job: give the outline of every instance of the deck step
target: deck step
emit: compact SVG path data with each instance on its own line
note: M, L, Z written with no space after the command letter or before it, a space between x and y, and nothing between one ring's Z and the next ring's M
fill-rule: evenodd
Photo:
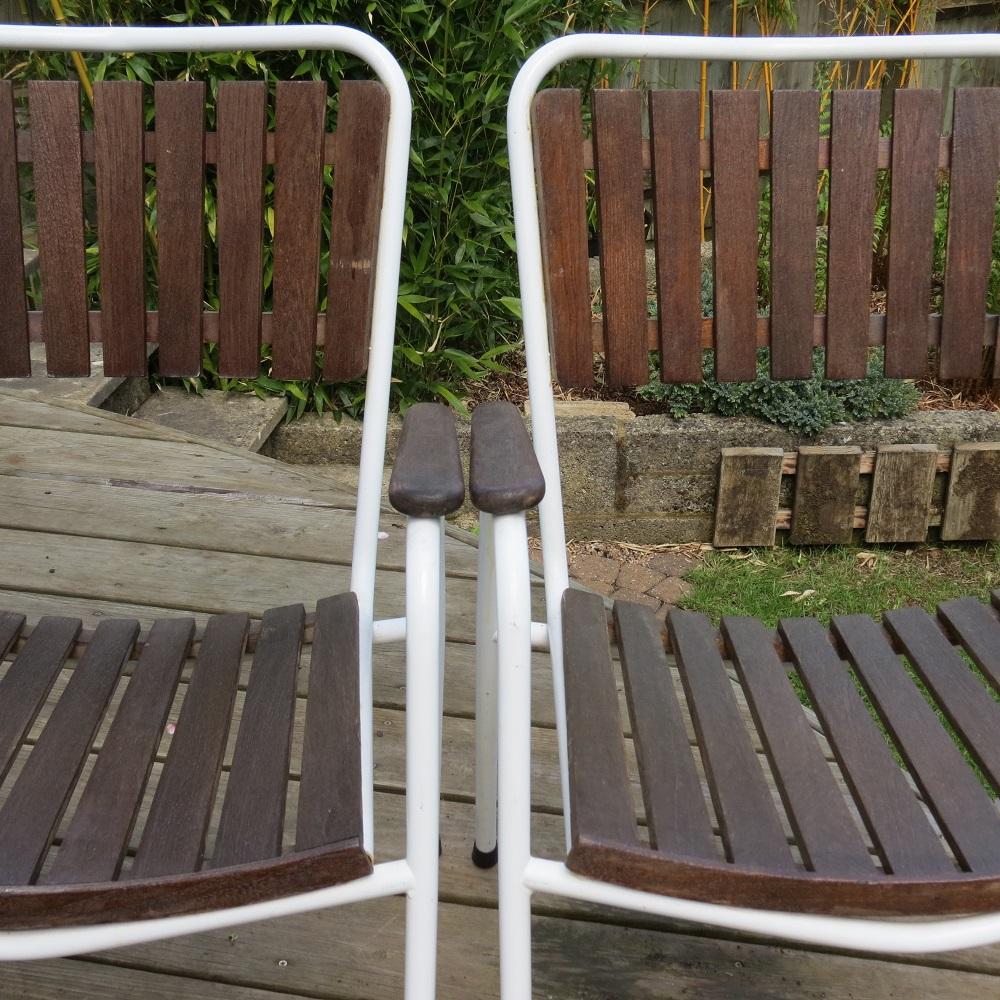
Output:
M91 406L120 410L118 405L109 404L109 400L123 389L143 380L120 377L107 377L103 375L103 351L101 343L92 343L90 347L91 377L71 378L49 378L46 364L44 344L34 341L30 347L32 374L29 378L0 378L0 387L22 391L37 399L69 401Z
M258 452L285 414L288 405L283 397L270 397L262 399L251 393L225 392L218 390L206 390L200 396L179 387L162 387L139 407L136 417L207 439Z

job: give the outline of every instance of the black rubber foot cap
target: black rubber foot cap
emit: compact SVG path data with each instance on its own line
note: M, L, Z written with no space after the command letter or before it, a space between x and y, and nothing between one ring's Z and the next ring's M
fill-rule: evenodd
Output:
M472 851L472 859L474 864L481 869L490 869L496 866L498 859L498 848L495 846L490 852L483 852L474 843Z

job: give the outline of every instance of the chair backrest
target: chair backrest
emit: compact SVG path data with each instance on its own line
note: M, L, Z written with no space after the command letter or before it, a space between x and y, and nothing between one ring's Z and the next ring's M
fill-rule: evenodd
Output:
M90 374L89 341L101 340L105 375L142 375L147 369L147 342L159 345L159 370L166 375L196 375L201 367L202 341L218 341L220 375L255 378L259 371L261 342L271 345L274 378L313 378L316 345L324 347L323 378L341 381L362 377L367 364L389 114L388 91L376 81L343 81L338 90L336 132L327 132L327 85L323 82L278 82L273 92L274 131L267 131L268 86L262 82L220 82L214 102L215 130L206 131L206 86L201 81L158 82L153 90L152 128L147 131L143 83L122 81L94 84L93 131L81 131L80 89L76 82L29 81L23 106L17 108L13 83L0 82L0 377L29 375L28 339L45 339L48 373L61 377ZM26 308L20 201L27 195L38 239L41 310ZM99 309L89 312L85 244L89 226L94 225L99 263ZM327 284L319 289L324 202L330 199L323 177L329 165L333 176ZM214 199L217 254L204 265L206 191ZM273 272L269 311L262 311L264 264L268 257ZM218 311L203 311L209 288L217 289ZM147 258L155 271L156 292L147 279ZM317 314L321 296L329 303L324 313Z
M643 137L643 95L637 90L603 89L591 94L591 134L584 136L580 93L572 90L543 90L534 99L533 122L548 320L557 378L565 386L592 385L594 351L604 355L607 384L625 387L648 382L648 350L659 350L662 382L698 382L702 376L702 349L714 348L716 377L725 382L755 379L757 347L770 347L772 378L809 378L814 347L825 347L827 378L864 378L870 346L884 345L887 375L914 379L927 373L929 347L935 349L942 378L977 378L983 370L983 348L996 342L997 315L986 315L1000 159L1000 88L974 88L955 92L952 135L942 135L943 101L937 90L901 89L894 94L891 134L880 135L881 93L874 91L833 91L827 133L820 130L820 94L815 91L775 92L769 134L761 139L757 91L715 91L710 96L710 138L700 140L698 93L656 90L648 95L648 140ZM872 252L878 171L887 171L889 193L887 303L883 314L871 310ZM592 321L586 205L586 171L595 175L602 317ZM948 189L947 246L940 314L931 310L934 230L939 187ZM702 315L702 177L711 195L713 315ZM815 315L818 197L828 200L826 307ZM655 317L647 302L645 202L651 202L656 266ZM762 316L757 267L769 241L770 299Z
M567 59L671 59L751 62L1000 57L1000 34L831 38L727 38L583 33L555 39L531 55L512 85L507 122L533 443L547 485L540 512L548 634L554 674L557 717L564 717L560 599L569 584L551 375L567 386L590 384L595 350L603 352L611 385L645 383L649 351L660 349L662 377L670 381L698 380L703 347L715 347L718 377L731 380L753 378L757 347L770 345L775 377L805 376L814 345L827 347L828 372L837 378L863 374L868 345L885 341L890 375L923 374L929 344L938 347L943 377L979 376L983 345L996 341L997 319L984 314L1000 158L1000 98L995 90L959 93L952 136L942 140L940 95L918 91L897 96L897 142L880 138L877 96L853 93L835 95L831 137L820 137L815 94L779 95L771 137L759 139L757 93L713 95L711 140L700 142L696 98L684 93L655 93L650 100L650 140L643 140L641 96L627 92L604 92L593 103L593 136L583 136L579 95L573 92L537 93L550 72ZM889 315L870 315L871 240L876 170L891 169ZM950 204L943 316L930 315L930 261L938 168L950 169ZM774 290L769 316L758 316L757 283L759 174L769 171L774 192L771 241ZM815 317L816 185L820 168L831 170L828 312ZM700 170L713 174L714 317L701 315ZM585 171L595 167L601 251L602 318L593 322L588 267ZM646 293L644 197L648 169L656 227L657 317L650 319Z

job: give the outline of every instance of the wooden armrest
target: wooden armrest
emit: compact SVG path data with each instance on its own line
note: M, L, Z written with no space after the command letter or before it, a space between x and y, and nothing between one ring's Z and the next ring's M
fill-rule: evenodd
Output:
M544 479L520 413L514 405L504 401L491 401L479 405L473 412L470 478L470 491L475 507L487 513L499 515L525 511L537 505L544 495L545 489Z
M388 491L390 502L395 509L406 515L424 517L439 517L452 513L461 507L465 497L465 489L457 436L453 414L446 406L433 403L420 403L411 407L406 413L396 459L391 476Z

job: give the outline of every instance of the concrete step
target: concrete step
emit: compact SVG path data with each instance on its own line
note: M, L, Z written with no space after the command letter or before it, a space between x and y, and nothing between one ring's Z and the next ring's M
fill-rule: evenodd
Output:
M261 399L252 393L225 392L218 390L207 390L199 396L180 387L162 387L153 393L134 414L138 418L154 422L189 434L257 452L284 417L287 407L286 399L279 397Z
M90 344L91 377L71 378L49 378L46 366L44 344L34 341L30 346L32 374L29 378L14 378L0 379L0 387L22 391L36 399L69 401L96 407L101 407L119 412L127 412L139 405L148 394L148 380L139 378L107 377L103 375L103 352L101 343Z

